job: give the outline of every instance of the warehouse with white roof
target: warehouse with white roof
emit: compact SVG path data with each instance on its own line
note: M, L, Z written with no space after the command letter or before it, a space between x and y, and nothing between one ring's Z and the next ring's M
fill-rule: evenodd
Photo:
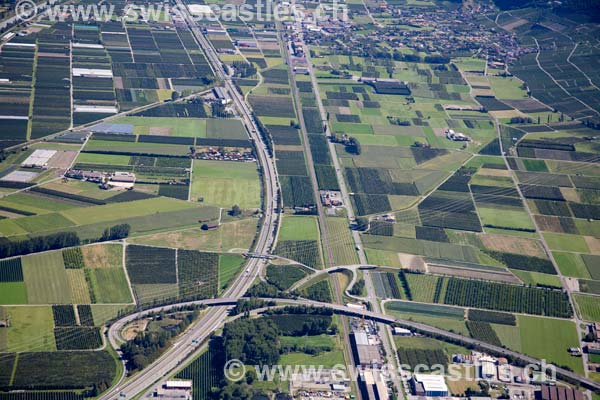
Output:
M21 165L22 167L27 168L42 168L44 169L48 167L48 161L58 152L55 150L48 150L38 149L33 152Z
M414 395L419 396L442 397L448 396L449 391L444 379L443 375L414 374L411 383Z

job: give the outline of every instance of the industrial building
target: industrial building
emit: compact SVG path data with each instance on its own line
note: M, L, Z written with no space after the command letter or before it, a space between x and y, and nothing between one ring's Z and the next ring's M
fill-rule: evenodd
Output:
M412 332L409 330L404 328L398 327L394 327L393 334L397 336L405 337L412 336Z
M364 370L360 375L360 379L362 384L361 388L364 394L363 397L365 398L379 400L387 400L390 398L389 394L389 390L386 384L380 371L376 370Z
M352 342L354 346L355 360L358 366L372 366L376 367L382 365L382 358L378 346L372 343L369 339L367 332L364 330L355 329L352 333L351 337L354 338Z
M480 378L488 380L495 380L497 376L496 360L494 358L485 356L487 357L482 357L478 360L480 365Z
M448 396L449 391L444 379L444 375L436 375L414 374L411 383L413 394L417 396L442 397Z

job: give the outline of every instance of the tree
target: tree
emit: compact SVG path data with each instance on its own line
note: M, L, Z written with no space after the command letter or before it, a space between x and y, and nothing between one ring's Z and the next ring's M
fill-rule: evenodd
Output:
M234 216L234 217L238 216L242 214L242 211L240 207L236 204L237 205L233 205L231 209L228 213L230 216Z
M359 155L361 154L361 146L359 140L354 137L350 137L346 146L346 151L347 151L352 154Z

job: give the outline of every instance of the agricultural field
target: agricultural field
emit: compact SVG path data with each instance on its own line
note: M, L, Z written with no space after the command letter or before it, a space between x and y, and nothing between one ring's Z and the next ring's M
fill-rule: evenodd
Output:
M435 326L442 329L447 329L468 336L470 335L465 323L465 310L461 308L441 306L437 305L419 304L408 302L391 301L385 303L385 312L402 319L411 320Z
M195 160L193 164L193 178L191 190L191 196L193 200L198 200L202 199L202 203L229 209L235 204L244 209L255 209L260 208L260 183L255 163L227 162L217 161Z
M540 358L545 358L549 361L559 365L564 365L568 366L577 372L582 373L583 369L581 359L570 356L567 350L571 347L577 346L578 342L577 334L575 326L571 321L566 321L540 318L525 316L519 316L518 321L521 337L521 348L524 353Z
M222 379L223 372L222 363L219 356L220 352L215 349L210 348L199 356L177 374L175 378L182 379L190 379L194 381L193 392L194 399L208 399L211 392L211 388L217 386Z
M10 80L19 82L12 97L7 95L2 98L3 107L7 107L5 114L8 119L4 124L7 132L2 134L2 148L21 143L28 139L37 139L75 126L92 122L115 114L119 112L150 104L158 105L166 100L183 93L189 94L204 89L212 75L206 59L198 45L187 30L162 31L160 25L138 24L127 29L124 24L114 22L105 27L100 20L84 25L79 25L72 28L65 22L49 23L23 37L15 37L10 40L11 50L6 52L2 60L3 70L10 71ZM189 116L189 112L171 107L176 116ZM78 44L63 51L62 45L71 41ZM116 7L115 12L121 15L124 11L124 7ZM31 105L32 118L27 118ZM101 71L91 75L88 70ZM8 99L18 100L9 105ZM156 116L165 116L156 111Z
M210 230L203 230L198 227L152 234L137 237L130 240L132 243L156 246L163 246L176 247L191 250L197 249L206 251L221 252L240 252L248 250L252 242L257 230L257 220L254 218L245 218L243 219L220 223L218 229Z

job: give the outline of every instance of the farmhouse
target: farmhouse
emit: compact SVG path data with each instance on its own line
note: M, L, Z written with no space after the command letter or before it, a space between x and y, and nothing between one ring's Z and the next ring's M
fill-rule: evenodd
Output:
M98 183L104 183L105 176L103 173L95 171L88 171L73 169L66 172L65 176L69 178Z
M38 168L47 169L49 160L58 152L55 150L46 150L38 149L33 152L21 165L22 167L27 168Z
M323 205L327 207L336 207L341 206L343 205L341 193L337 191L331 191L322 190L320 193L321 200Z
M419 396L442 397L448 396L449 391L447 386L444 380L444 376L440 375L434 375L414 374L411 383L412 390L414 395Z
M451 129L447 129L446 132L446 138L453 141L470 141L471 139L467 136L465 134L456 132L455 131Z

